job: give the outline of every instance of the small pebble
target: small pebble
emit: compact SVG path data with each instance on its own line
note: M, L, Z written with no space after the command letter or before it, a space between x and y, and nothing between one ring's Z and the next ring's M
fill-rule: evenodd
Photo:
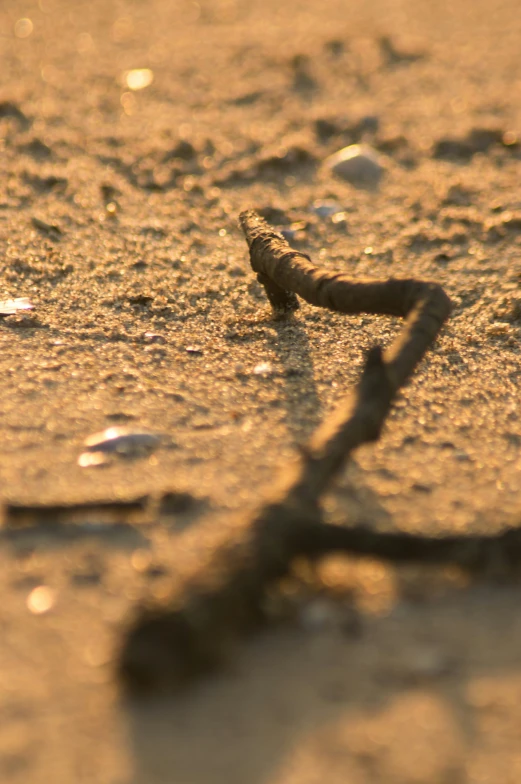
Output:
M347 225L347 216L345 212L340 212L332 215L331 222L335 225L337 225L342 228Z
M144 332L143 338L146 343L152 344L164 344L167 342L164 336L158 333L150 332Z
M377 187L383 175L385 170L377 153L367 145L359 145L355 144L344 148L325 159L325 167L334 174L360 188L373 189Z
M312 205L311 209L319 218L327 218L335 215L341 212L342 209L339 203L331 199L327 199L325 200L316 200Z

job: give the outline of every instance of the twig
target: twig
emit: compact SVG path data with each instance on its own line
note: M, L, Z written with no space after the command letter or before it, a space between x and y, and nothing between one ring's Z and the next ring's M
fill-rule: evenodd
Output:
M323 525L319 501L354 449L364 443L377 440L396 393L403 386L433 341L450 312L450 300L439 285L413 280L389 280L385 282L359 282L314 266L307 256L291 249L286 241L253 212L243 212L239 219L249 246L251 264L278 315L294 310L298 304L296 294L313 304L348 314L366 312L405 317L404 329L385 352L377 345L368 352L362 375L353 395L316 431L295 465L286 471L274 496L223 546L216 550L210 564L173 599L169 608L144 608L130 630L121 655L120 672L126 684L132 688L182 685L189 677L218 665L230 642L257 622L261 616L267 589L273 582L288 573L296 556L317 557L334 550L375 555L398 561L408 551L414 559L434 550L425 542L415 548L403 535L385 535L373 532ZM443 561L448 551L437 548ZM459 549L451 545L452 557Z

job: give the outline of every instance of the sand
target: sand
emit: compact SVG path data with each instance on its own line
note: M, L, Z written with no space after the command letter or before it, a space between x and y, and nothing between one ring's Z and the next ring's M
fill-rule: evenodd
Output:
M521 127L521 17L516 0L319 2L226 0L212 2L3 0L0 9L0 298L29 297L36 309L0 320L0 493L6 508L0 538L0 780L10 783L254 784L519 782L521 775L521 629L517 585L417 570L396 573L372 562L338 566L363 612L360 629L346 631L326 603L244 644L228 670L181 696L128 703L113 675L115 655L128 614L142 597L162 597L213 531L264 500L281 468L357 379L365 351L376 342L388 343L400 324L380 316L344 317L303 306L293 323L273 321L262 290L252 274L237 220L240 209L258 208L318 263L362 277L417 277L441 283L454 301L453 317L398 402L379 443L360 450L325 503L330 520L362 520L383 530L491 533L519 520L521 471L518 379L520 373ZM163 438L153 453L87 468L77 465L86 437L113 425L152 431ZM85 511L54 530L12 514L13 505L120 502L146 496L154 502L135 518L125 513L111 526ZM386 171L378 191L365 191L335 177L322 164L329 154L362 141L379 153ZM325 199L335 201L336 217L321 217L312 205ZM153 506L171 492L169 514Z

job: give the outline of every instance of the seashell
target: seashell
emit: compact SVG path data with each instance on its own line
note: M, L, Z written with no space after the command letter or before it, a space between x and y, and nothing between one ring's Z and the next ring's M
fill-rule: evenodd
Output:
M111 454L126 457L134 457L149 453L159 446L161 439L160 435L147 431L141 431L123 427L112 427L89 436L85 441L86 450L78 459L78 464L82 467L101 465L106 462L106 457Z
M34 309L34 306L28 298L15 298L17 299L12 299L0 301L0 315L5 316L14 315L21 311Z
M334 174L349 182L353 185L360 188L373 189L377 187L383 175L385 170L377 153L370 146L354 144L341 149L327 158L324 163L325 167Z

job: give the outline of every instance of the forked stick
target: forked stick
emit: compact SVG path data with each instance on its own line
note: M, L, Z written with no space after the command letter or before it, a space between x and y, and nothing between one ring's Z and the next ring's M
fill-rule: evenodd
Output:
M355 448L364 443L377 440L398 390L404 385L448 318L452 304L440 285L413 280L353 281L345 275L315 267L307 256L293 249L253 211L242 212L239 220L249 246L251 263L275 311L284 314L298 308L297 295L316 305L348 314L369 313L404 317L404 328L386 351L377 346L369 350L359 383L351 396L317 430L294 465L285 471L277 491L223 546L219 546L199 574L172 597L168 607L143 608L128 633L120 660L120 674L131 689L181 685L190 677L218 665L230 642L256 624L262 615L268 587L289 572L292 562L298 556L317 557L336 551L377 556L397 561L425 557L425 550L435 555L434 560L446 560L448 553L463 552L459 538L453 539L447 551L435 541L399 534L382 534L364 529L325 525L321 520L320 500Z

